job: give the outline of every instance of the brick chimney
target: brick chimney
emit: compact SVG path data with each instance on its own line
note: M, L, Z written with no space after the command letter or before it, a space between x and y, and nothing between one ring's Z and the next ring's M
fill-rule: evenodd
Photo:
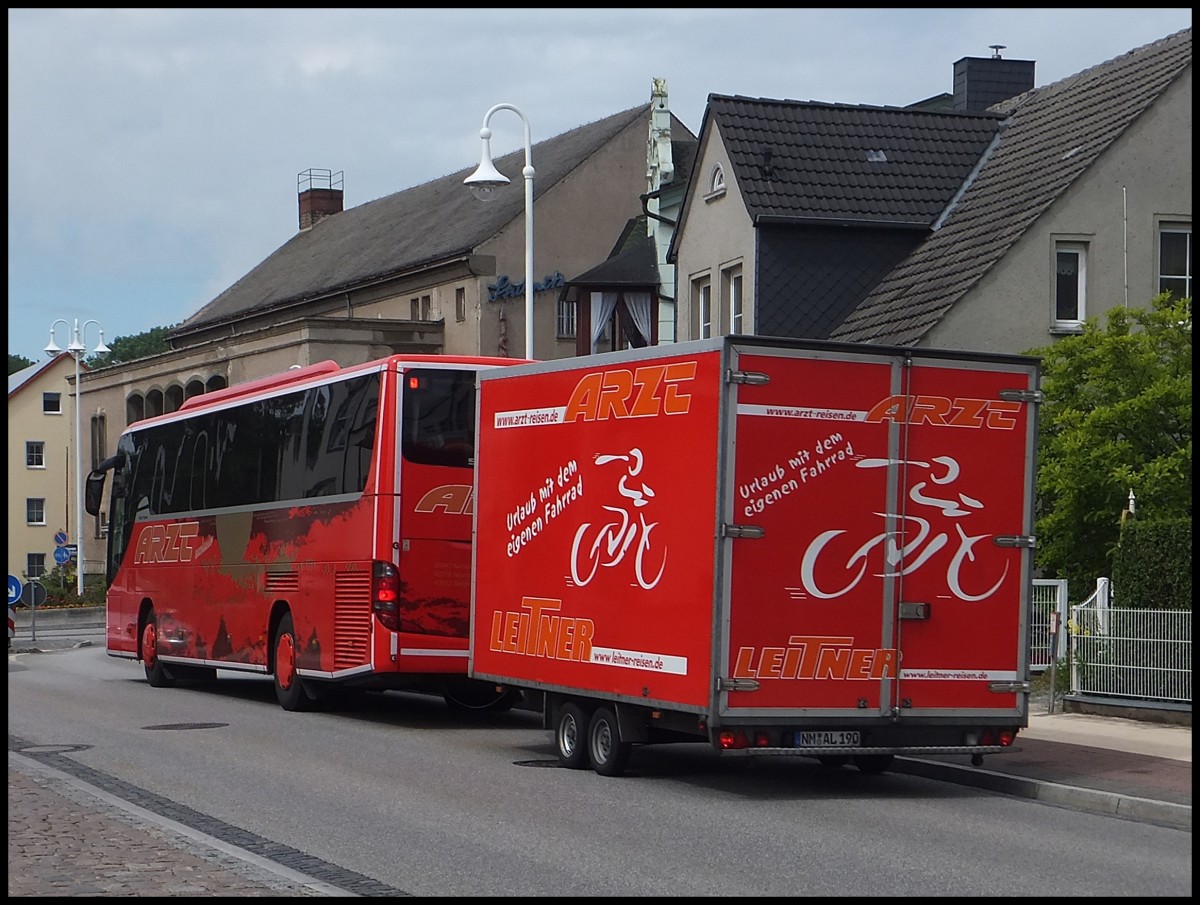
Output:
M1002 59L999 52L1006 48L1002 45L990 45L994 55L990 58L964 57L953 64L953 107L954 111L979 112L992 105L1016 96L1034 88L1035 61Z
M309 169L298 174L299 210L299 229L302 231L310 228L323 218L343 211L343 172L339 171L335 173L327 169Z

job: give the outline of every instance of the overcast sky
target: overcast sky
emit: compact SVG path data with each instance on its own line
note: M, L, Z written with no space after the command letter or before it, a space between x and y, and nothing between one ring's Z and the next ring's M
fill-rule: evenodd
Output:
M952 64L961 57L990 57L990 45L1004 44L1003 57L1036 61L1035 84L1040 87L1191 26L1191 8L827 9L648 9L633 9L8 9L9 122L9 351L39 361L54 319L98 320L106 340L180 323L285 243L297 230L297 175L310 167L343 172L347 209L476 164L483 114L496 103L512 103L525 114L536 142L649 101L653 77L666 78L672 112L697 134L709 93L900 107L953 89ZM502 110L491 120L496 155L524 147L520 117ZM84 334L89 349L99 340L96 324ZM56 341L64 348L71 338L60 326Z

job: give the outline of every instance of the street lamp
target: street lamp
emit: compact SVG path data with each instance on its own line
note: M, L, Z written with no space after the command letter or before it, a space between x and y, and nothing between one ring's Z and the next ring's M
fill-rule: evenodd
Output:
M83 453L81 434L82 389L80 379L80 362L88 350L81 338L86 335L87 326L95 324L99 331L99 343L92 352L105 355L111 351L104 343L102 328L97 320L91 319L84 322L81 327L79 320L75 318L71 343L66 348L75 361L75 440L76 462L76 527L77 593L81 598L84 593L84 553L83 530L84 492L83 467ZM55 329L60 324L67 325L68 321L61 317L52 323L49 342L44 351L53 358L62 351L55 341Z
M518 108L510 104L497 104L489 109L484 117L480 135L482 142L482 153L480 166L464 182L480 200L492 200L497 189L511 182L497 170L491 157L490 140L492 133L488 125L492 115L499 110L510 110L519 116L524 126L525 165L522 171L525 184L525 318L526 322L525 355L527 359L533 359L533 331L534 327L533 294L533 181L535 172L531 162L531 132L528 120Z

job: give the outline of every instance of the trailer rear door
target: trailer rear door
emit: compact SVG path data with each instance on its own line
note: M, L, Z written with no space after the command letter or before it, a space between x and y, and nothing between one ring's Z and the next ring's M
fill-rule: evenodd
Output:
M727 633L720 657L727 667L719 708L724 716L767 711L784 716L930 716L1023 713L1026 699L1009 685L1027 678L1027 620L1030 583L1034 421L1031 401L1037 380L1035 360L1015 356L983 358L893 350L859 351L844 347L778 348L746 345L731 350L725 506Z

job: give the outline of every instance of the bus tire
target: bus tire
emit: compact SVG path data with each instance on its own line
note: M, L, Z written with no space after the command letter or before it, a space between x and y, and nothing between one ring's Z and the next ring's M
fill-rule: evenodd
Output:
M141 643L142 647L142 658L147 682L152 688L167 688L175 685L175 678L158 656L158 636L157 617L152 607L147 614L143 627Z
M854 764L859 771L868 775L878 775L889 769L894 761L894 755L888 754L881 755L859 755L854 757Z
M614 711L603 705L595 710L590 719L588 731L588 753L594 771L599 775L613 777L622 775L628 762L632 747L631 743L620 741L618 724Z
M589 759L587 737L589 721L588 715L578 703L568 701L559 708L555 722L555 740L559 761L562 766L569 769L583 769L589 765Z
M313 710L316 703L306 690L302 678L296 673L296 657L298 646L296 639L293 621L290 613L285 613L281 619L276 631L273 647L274 655L274 686L279 704L287 711L300 712Z

